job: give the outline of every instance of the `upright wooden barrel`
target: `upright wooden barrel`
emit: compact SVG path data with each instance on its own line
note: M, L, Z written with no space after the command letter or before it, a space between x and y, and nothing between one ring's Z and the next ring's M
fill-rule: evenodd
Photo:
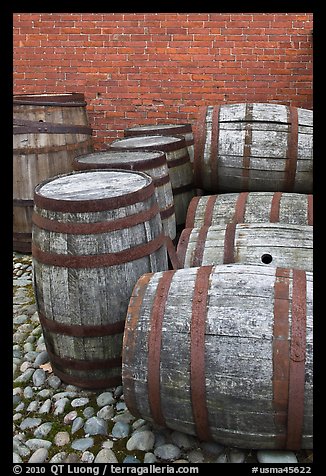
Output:
M110 149L133 149L140 150L144 149L153 150L162 150L166 155L170 178L174 199L175 212L177 225L183 226L185 222L187 210L191 199L195 194L193 179L193 171L184 137L180 136L167 136L158 135L154 136L148 136L130 137L116 140L109 144Z
M166 246L152 179L142 172L119 170L92 170L60 175L42 182L35 187L34 201L32 254L34 274L34 287L38 312L44 335L46 346L54 372L65 382L86 388L103 388L121 383L121 361L122 339L126 312L133 287L141 274L168 269Z
M31 94L15 95L13 99L13 235L13 250L31 253L31 244L33 201L34 186L47 178L72 171L72 161L74 156L93 151L92 130L89 126L84 95L77 93L67 94Z
M307 225L313 225L313 195L281 192L243 192L239 193L229 193L194 197L191 201L187 212L186 223L186 228L198 228L202 226L221 225L229 223L277 223Z
M201 107L194 127L195 147L195 155L194 166L196 183L198 187L213 192L274 191L312 193L313 179L313 112L310 110L276 104L251 103L227 104Z
M191 163L195 162L194 161L194 138L191 123L187 123L183 124L158 124L156 125L152 124L140 125L125 129L124 134L125 137L131 137L147 135L163 135L174 136L175 134L182 135L185 139Z
M222 265L213 267L207 266L144 275L138 281L133 291L128 309L123 340L122 373L125 402L133 415L172 429L197 436L201 440L215 441L232 447L294 450L312 448L313 428L313 314L312 273L303 270L239 265Z
M310 271L313 271L313 227L304 225L295 225L275 223L253 223L249 224L239 223L229 223L225 225L204 226L199 228L185 228L182 232L178 242L177 253L180 264L183 268L205 265L212 265L234 263L265 265L281 267L293 267Z
M114 150L100 151L79 156L74 159L74 170L80 170L106 168L133 170L145 172L152 178L155 189L155 192L161 215L163 230L166 236L168 236L173 240L176 236L176 223L172 190L165 152L159 151L141 151L130 149L132 150Z

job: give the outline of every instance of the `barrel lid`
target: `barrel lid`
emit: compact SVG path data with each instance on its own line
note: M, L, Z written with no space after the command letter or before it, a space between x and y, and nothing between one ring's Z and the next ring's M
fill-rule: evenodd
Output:
M144 136L129 137L121 139L118 139L109 144L110 149L122 148L143 149L152 149L161 150L165 152L178 150L187 146L184 137L180 135L169 136L159 135L153 135L149 136L143 135Z
M186 123L184 124L168 124L146 125L140 125L125 129L124 132L125 137L140 135L143 135L147 133L152 133L156 132L156 134L165 135L177 134L188 133L192 133L192 127L190 123Z
M57 106L84 106L87 104L83 93L43 93L37 94L17 94L13 96L13 105L42 105Z
M164 151L148 150L122 149L116 150L108 149L104 151L99 151L78 156L74 160L74 168L78 170L94 168L119 168L131 170L146 170L149 168L156 168L167 163Z
M42 182L35 187L34 192L34 200L35 206L49 210L68 212L80 212L110 210L129 205L131 205L149 198L154 192L154 186L151 178L146 173L116 169L95 169L91 170L74 172L53 177Z

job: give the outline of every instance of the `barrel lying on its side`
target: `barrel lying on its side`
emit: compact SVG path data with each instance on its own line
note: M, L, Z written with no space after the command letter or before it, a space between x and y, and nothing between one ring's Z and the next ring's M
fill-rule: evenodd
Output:
M185 228L180 236L177 248L177 253L180 264L184 268L195 266L225 264L233 263L265 265L284 267L292 267L312 271L313 265L313 226L295 225L275 223L253 223L249 224L239 223L230 223L225 225L204 226L200 228Z
M202 440L210 440L241 448L287 449L312 448L313 343L312 338L312 273L301 270L241 265L222 265L213 267L205 266L144 275L137 281L129 305L124 333L122 363L122 379L126 404L133 415L185 433L195 435Z
M65 382L87 388L103 388L119 384L121 380L121 351L125 317L132 290L138 278L146 272L167 270L168 266L165 242L160 215L151 178L144 173L119 170L95 170L77 172L58 176L43 182L35 188L34 201L32 254L34 274L34 288L39 317L42 325L45 342L54 373Z
M229 223L277 223L307 225L313 225L313 194L304 194L280 192L243 192L239 193L227 193L215 195L198 196L193 198L190 203L188 208L185 228L198 228L202 226L221 225Z
M313 177L313 111L305 109L276 104L264 103L241 103L239 104L226 104L201 107L194 127L195 149L194 168L197 187L216 193L251 191L278 191L308 193L312 193Z

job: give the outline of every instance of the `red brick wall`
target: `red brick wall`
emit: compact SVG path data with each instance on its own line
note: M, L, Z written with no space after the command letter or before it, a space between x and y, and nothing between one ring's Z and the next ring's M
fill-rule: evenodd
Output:
M124 128L146 123L195 122L199 105L246 102L271 102L312 109L312 14L306 13L81 13L22 13L14 15L14 93L69 92L81 92L85 94L90 124L93 129L96 148L103 148L104 143L122 136Z

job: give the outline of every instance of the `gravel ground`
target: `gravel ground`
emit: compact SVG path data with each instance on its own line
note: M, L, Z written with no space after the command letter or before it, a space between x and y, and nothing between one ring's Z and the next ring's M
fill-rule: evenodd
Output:
M31 256L14 252L13 260L13 462L45 463L147 463L164 462L185 464L190 463L312 463L313 451L301 451L297 453L286 451L251 450L226 447L217 443L204 443L192 436L153 425L146 421L132 416L125 405L122 386L94 391L85 390L63 383L52 371L49 361L36 308L32 284Z

